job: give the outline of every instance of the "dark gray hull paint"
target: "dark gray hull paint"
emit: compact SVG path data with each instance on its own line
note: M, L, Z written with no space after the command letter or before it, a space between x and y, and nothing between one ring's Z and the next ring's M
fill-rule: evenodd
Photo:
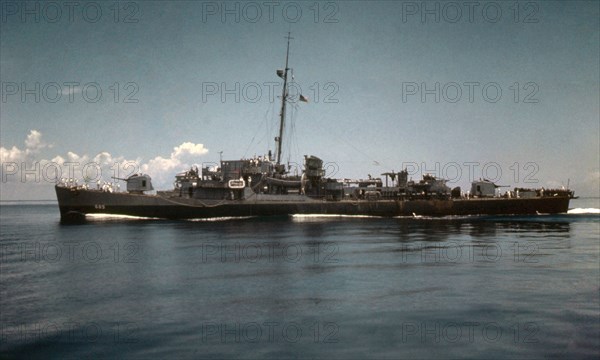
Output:
M82 221L86 214L112 214L169 219L182 219L251 216L270 216L300 214L364 215L390 217L399 216L453 216L476 215L553 214L567 212L570 198L564 196L529 198L498 198L476 199L430 200L412 200L408 201L396 200L354 200L333 201L317 200L306 197L294 197L294 200L285 200L285 194L279 201L254 199L209 201L154 195L139 195L124 193L111 193L94 190L71 189L57 186L56 192L63 221Z

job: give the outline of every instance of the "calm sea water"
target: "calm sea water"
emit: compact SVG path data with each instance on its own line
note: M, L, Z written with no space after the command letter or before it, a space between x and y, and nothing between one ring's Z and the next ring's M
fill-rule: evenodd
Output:
M0 357L13 358L319 358L548 358L598 358L600 354L600 220L598 199L581 199L571 202L576 211L557 216L420 219L317 217L226 219L215 221L171 221L94 217L85 225L60 225L57 205L7 205L0 207L0 296Z

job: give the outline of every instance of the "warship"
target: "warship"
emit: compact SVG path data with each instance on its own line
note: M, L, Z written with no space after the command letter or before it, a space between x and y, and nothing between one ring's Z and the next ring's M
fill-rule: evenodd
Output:
M315 156L305 154L302 174L292 174L289 165L282 163L282 154L286 108L290 95L288 83L290 38L288 33L285 67L275 72L283 81L278 133L275 139L275 154L270 151L263 156L237 160L220 160L219 166L195 167L175 175L174 189L154 192L150 175L140 173L118 180L126 182L126 191L114 191L114 187L105 185L92 188L86 184L81 185L71 179L59 181L55 186L62 222L84 222L87 214L105 214L168 219L193 219L265 216L288 216L298 214L373 216L383 217L422 217L508 215L532 215L566 213L574 192L568 189L535 189L515 188L502 194L498 191L499 185L485 179L472 182L470 191L464 192L458 187L451 189L446 180L425 173L420 181L408 180L408 170L383 173L385 180L370 177L357 180L328 178L322 160Z

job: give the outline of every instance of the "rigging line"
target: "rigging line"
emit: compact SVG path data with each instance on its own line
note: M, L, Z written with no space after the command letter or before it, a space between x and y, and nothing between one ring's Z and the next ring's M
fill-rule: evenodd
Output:
M292 144L294 141L293 137L294 131L294 118L295 116L294 109L293 94L288 93L288 97L287 101L289 104L289 114L290 112L289 121L289 125L287 131L287 136L288 140L287 145L287 163L289 164L291 160L292 152ZM294 83L294 73L293 68L290 68L291 78L291 83ZM288 87L289 89L289 84Z
M264 125L264 132L261 138L256 142L256 146L260 145L266 138L271 138L272 131L273 125L273 118L274 112L275 102L271 102L266 111L264 115L264 120L256 129L251 141L245 151L243 157L246 157L251 146L254 145L254 141L259 132ZM266 144L266 148L264 154L267 154L269 150L269 143L267 140ZM268 116L271 115L271 117Z
M290 131L290 143L288 149L289 154L288 157L288 164L291 160L292 155L297 158L299 155L299 150L297 138L297 131L296 126L298 111L298 107L297 103L292 103L290 109L291 107L290 116L291 120ZM293 150L296 150L296 153L293 153Z
M271 102L270 107L265 114L264 119L265 129L265 133L257 145L259 145L265 138L269 139L271 138L272 128L271 122L269 120L269 113L271 116L271 120L274 112L274 102ZM266 144L265 154L268 153L269 149L269 141L267 141Z
M354 149L354 150L362 155L370 161L378 165L385 167L390 168L389 166L381 161L376 160L368 154L365 152L356 147L352 142L348 140L340 134L344 134L338 132L339 136L333 136L332 139L339 140L341 140ZM326 131L326 133L336 133L325 127L325 122L317 122L318 126L324 131Z
M246 155L248 151L252 145L256 136L256 133L255 133L247 147L244 152L242 158L246 158ZM258 127L257 129L259 129Z
M301 142L297 141L295 143L295 145L298 158L299 157L301 157L300 151L299 148L299 143ZM298 140L298 136L297 138L296 140Z
M295 114L293 104L290 104L290 118L288 130L288 150L287 148L288 154L288 164L291 160L292 152L292 144L294 141L293 137L294 133L294 126L295 120L294 122Z
M258 132L261 128L261 126L257 126L254 134L252 137L252 138L244 152L242 158L245 158L247 153L250 148L254 143L254 141L258 133Z
M298 113L298 106L296 103L293 107L294 111L295 110L293 118L294 118L292 125L293 126L294 136L294 140L293 144L296 158L300 157L299 144L297 133L296 124Z
M269 120L269 116L265 115L265 121L267 128L268 137L266 143L266 152L267 154L270 149L270 139L272 139L272 126L273 120L275 116L275 101L271 102L271 115Z

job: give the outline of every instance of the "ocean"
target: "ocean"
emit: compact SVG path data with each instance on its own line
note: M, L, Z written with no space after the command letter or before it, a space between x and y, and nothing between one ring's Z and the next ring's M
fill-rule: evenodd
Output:
M482 358L600 358L600 206L598 198L572 200L570 214L508 217L396 218L301 216L272 218L214 219L210 221L175 221L96 216L83 225L61 225L56 203L17 203L0 205L0 358L78 359L83 358L229 358L252 359L320 358L359 359Z

